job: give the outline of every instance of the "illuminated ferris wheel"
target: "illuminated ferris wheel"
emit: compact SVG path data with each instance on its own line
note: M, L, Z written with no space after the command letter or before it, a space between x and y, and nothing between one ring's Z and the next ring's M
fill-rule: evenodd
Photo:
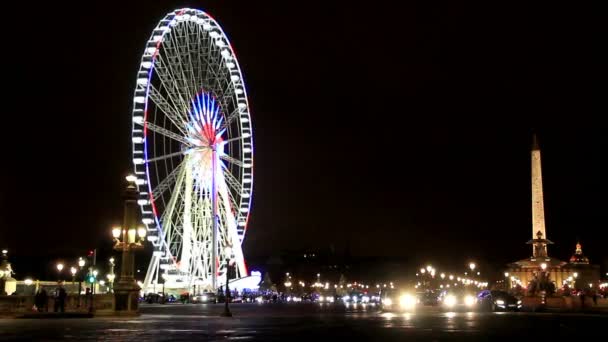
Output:
M231 44L218 23L208 13L193 9L180 9L166 15L156 27L146 45L137 75L134 99L132 139L133 145L133 160L140 196L139 201L142 211L142 221L147 227L154 250L144 283L144 289L149 289L161 282L173 288L189 288L196 284L200 288L216 289L226 272L226 262L231 259L236 265L237 277L246 276L246 268L241 247L245 234L250 210L253 181L253 150L252 129L246 90L241 71Z

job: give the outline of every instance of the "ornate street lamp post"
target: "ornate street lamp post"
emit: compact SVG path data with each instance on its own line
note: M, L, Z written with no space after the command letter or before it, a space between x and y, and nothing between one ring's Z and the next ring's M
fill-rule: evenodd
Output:
M11 277L12 271L10 263L8 261L8 255L7 257L8 252L5 248L1 251L0 268L0 295L7 295L6 283Z
M143 243L146 233L146 229L140 225L138 229L137 219L138 209L137 201L138 193L135 185L136 177L131 175L127 177L128 185L124 194L124 210L123 227L113 227L112 232L115 242L114 249L122 253L122 259L120 276L118 282L114 287L114 310L135 314L138 310L138 298L141 288L136 282L134 276L135 261L134 256L135 252L144 248Z
M234 257L232 254L232 250L230 247L226 247L226 254L227 258L226 263L226 270L225 293L225 301L224 312L220 316L227 317L232 317L232 313L230 312L229 305L230 295L229 286L229 282L231 274L231 270L233 266L234 261Z
M113 286L115 278L114 268L115 266L115 260L112 256L109 260L110 268L110 273L106 276L108 280L109 284L109 292L113 292Z

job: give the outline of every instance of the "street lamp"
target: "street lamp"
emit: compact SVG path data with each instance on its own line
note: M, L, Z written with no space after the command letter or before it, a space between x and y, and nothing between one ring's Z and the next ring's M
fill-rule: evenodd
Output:
M109 260L110 268L110 272L106 277L108 278L109 284L109 291L112 292L113 292L113 285L115 277L114 269L115 265L115 260L112 256Z
M124 202L124 214L122 227L118 226L112 228L111 232L115 242L114 246L114 250L122 252L121 267L121 271L118 283L113 285L113 289L115 294L114 309L118 311L129 311L133 312L138 310L137 298L141 289L136 282L134 275L135 263L135 252L144 249L144 239L147 233L147 229L137 224L140 222L138 201L139 193L136 183L138 178L134 175L130 175L126 178L128 183L123 196Z
M472 272L473 270L474 272L475 267L476 269L476 264L472 262L469 264L469 267Z
M545 271L547 267L547 264L546 263L542 263L540 266L543 272L544 271Z
M58 271L58 278L60 282L61 280L61 271L63 270L64 266L62 263L58 263L56 266L56 267Z
M70 272L72 276L72 288L74 287L76 272L77 274L77 268L75 267L71 267L70 270Z
M231 247L227 246L225 249L226 261L226 268L225 275L226 273L225 288L225 302L224 311L221 316L226 317L232 317L232 314L229 309L229 303L228 305L230 295L229 288L229 283L231 271L232 264L234 261L233 252Z

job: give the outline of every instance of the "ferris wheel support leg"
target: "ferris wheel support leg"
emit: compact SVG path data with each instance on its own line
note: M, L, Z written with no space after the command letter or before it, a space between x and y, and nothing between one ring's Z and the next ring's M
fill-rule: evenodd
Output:
M182 250L180 268L182 272L190 272L191 270L190 263L191 265L192 249L192 232L193 228L191 211L192 205L192 198L193 176L191 167L186 167L184 199L183 221Z
M142 290L143 290L145 294L146 292L149 288L149 287L156 275L159 267L159 257L155 255L153 255L150 262L144 281Z
M216 182L217 166L217 153L216 148L214 145L212 148L212 195L211 193L212 201L212 255L211 266L212 264L211 273L212 287L214 291L217 291L217 270L218 256L218 227L217 194Z

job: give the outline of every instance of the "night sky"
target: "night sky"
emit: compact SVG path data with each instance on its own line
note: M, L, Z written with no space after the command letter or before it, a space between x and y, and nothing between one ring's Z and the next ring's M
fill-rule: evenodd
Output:
M5 10L3 30L2 161L0 169L0 247L9 248L14 258L51 255L81 256L88 248L111 245L110 226L121 221L123 179L131 167L131 105L137 67L150 32L167 11L186 6L207 10L223 27L236 50L247 84L254 128L256 160L252 216L244 247L246 257L265 257L286 250L326 248L332 244L340 254L348 246L353 256L391 256L460 264L471 258L501 265L530 256L531 248L524 243L531 238L530 149L532 132L537 132L542 149L548 239L555 241L548 254L565 260L573 253L577 237L592 261L608 266L607 249L606 125L600 123L600 113L606 114L606 82L600 82L600 65L591 10L575 4L543 6L506 4L391 5L398 2L230 1L172 2L168 1L79 2L77 6L51 2Z

